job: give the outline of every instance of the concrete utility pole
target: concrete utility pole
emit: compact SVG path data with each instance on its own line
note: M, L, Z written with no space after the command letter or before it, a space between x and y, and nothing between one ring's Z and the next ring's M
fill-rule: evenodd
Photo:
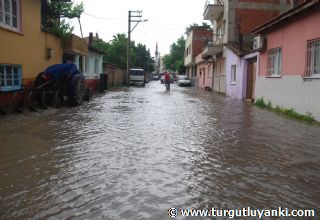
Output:
M127 86L129 86L129 82L130 66L131 59L130 48L131 37L131 33L135 28L138 24L138 23L148 21L146 20L142 20L142 14L141 16L142 11L130 11L129 9L128 14L128 34L127 51ZM131 22L135 23L135 25L131 30ZM135 20L132 20L132 18L135 18Z

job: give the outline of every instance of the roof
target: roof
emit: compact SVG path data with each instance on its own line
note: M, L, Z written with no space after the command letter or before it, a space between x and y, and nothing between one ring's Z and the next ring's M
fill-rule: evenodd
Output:
M88 49L91 51L102 54L103 56L104 52L90 45L88 45Z
M259 26L252 30L252 32L256 34L266 31L271 28L276 26L279 25L284 22L288 22L291 18L300 14L305 13L310 10L314 8L320 8L320 0L306 0L306 1L282 14L267 22Z

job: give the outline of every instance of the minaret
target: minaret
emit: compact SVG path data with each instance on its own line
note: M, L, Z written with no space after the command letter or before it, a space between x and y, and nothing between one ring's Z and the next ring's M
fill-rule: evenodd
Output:
M155 70L158 74L159 72L160 61L159 56L158 47L158 43L156 43L155 58Z

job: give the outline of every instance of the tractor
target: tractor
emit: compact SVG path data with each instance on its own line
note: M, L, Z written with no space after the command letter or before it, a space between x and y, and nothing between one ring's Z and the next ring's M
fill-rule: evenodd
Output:
M85 101L89 101L91 98L91 90L85 87L85 76L80 72L75 64L65 63L67 64L58 64L50 66L43 72L39 73L36 78L34 83L33 98L39 103L46 107L48 105L52 105L56 107L60 107L66 100L71 106L76 106L80 105Z

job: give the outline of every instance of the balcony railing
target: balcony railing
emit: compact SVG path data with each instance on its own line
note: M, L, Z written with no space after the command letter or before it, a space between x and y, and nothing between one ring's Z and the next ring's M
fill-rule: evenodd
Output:
M224 0L207 0L204 7L204 14L203 16L204 20L216 20L223 14L224 8Z
M222 52L223 48L223 39L221 38L217 38L211 39L205 38L203 41L203 49L201 55L202 58L205 59L206 59L221 52Z
M223 5L224 3L224 1L222 0L207 0L205 4L204 9L205 11L207 9L208 5Z

